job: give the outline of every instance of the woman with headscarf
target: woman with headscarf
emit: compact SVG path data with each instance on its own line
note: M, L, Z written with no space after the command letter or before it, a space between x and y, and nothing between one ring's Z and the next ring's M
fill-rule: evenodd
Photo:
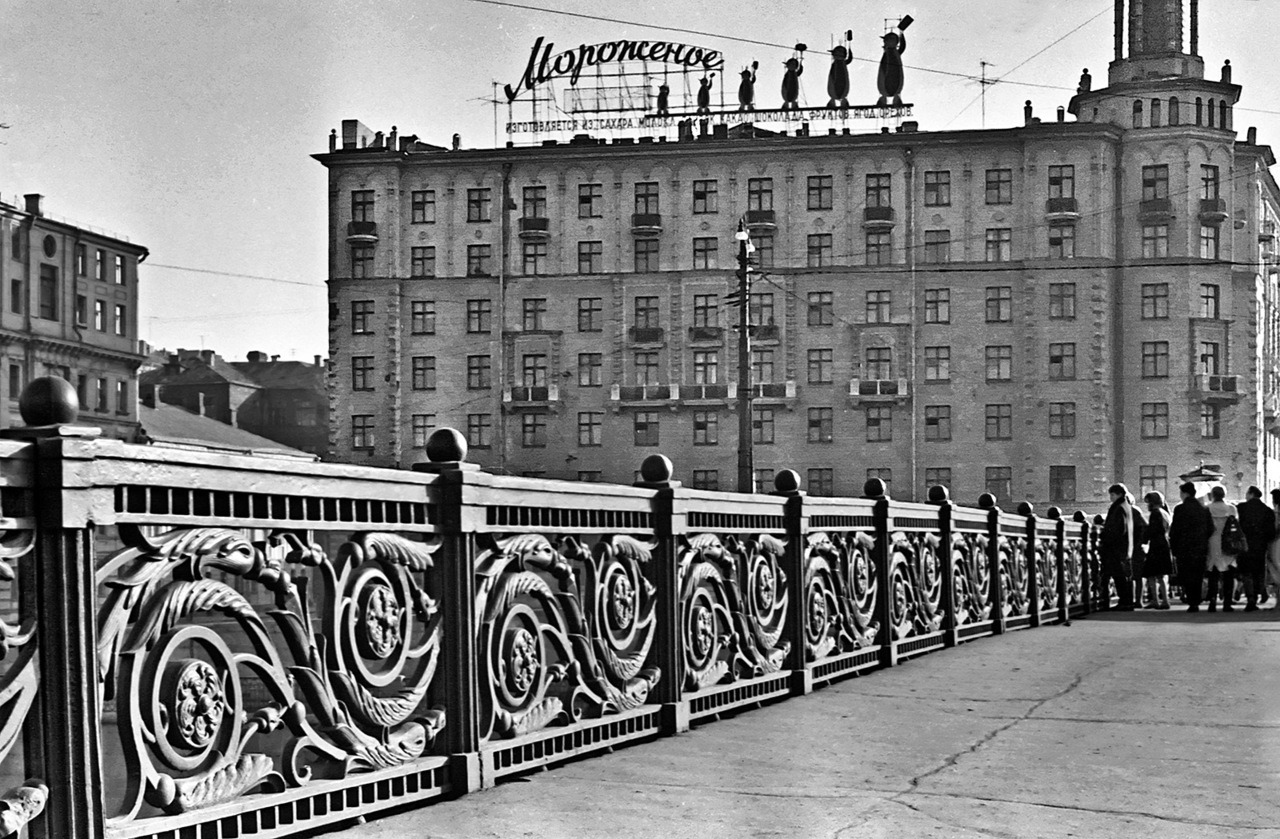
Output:
M1146 558L1141 571L1146 580L1149 608L1165 610L1170 608L1168 597L1168 577L1172 572L1172 560L1168 535L1172 519L1162 493L1153 490L1144 497L1149 513L1145 537L1147 544Z
M1214 530L1209 540L1209 551L1206 565L1208 580L1208 611L1212 612L1216 611L1216 601L1219 591L1221 591L1224 612L1234 611L1231 603L1234 586L1234 571L1236 560L1234 555L1223 551L1223 537L1228 517L1238 519L1238 509L1225 501L1225 490L1220 486L1215 486L1211 489L1208 510L1214 522Z

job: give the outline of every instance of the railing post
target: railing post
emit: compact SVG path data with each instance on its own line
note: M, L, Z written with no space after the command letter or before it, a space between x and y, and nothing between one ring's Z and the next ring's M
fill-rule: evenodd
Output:
M1017 512L1025 518L1026 543L1024 553L1027 569L1025 594L1028 600L1029 610L1029 626L1034 629L1041 625L1041 611L1039 594L1037 518L1034 514L1034 509L1032 503L1024 501L1019 504Z
M652 500L653 525L657 544L651 565L654 585L657 592L655 633L652 654L662 674L649 699L661 706L661 730L664 735L673 735L690 730L690 715L688 705L683 700L684 662L681 627L681 592L675 531L675 491L681 484L673 479L673 464L664 455L655 454L646 457L641 466L641 479L634 486L656 490Z
M1062 517L1062 509L1056 507L1050 507L1047 513L1049 518L1055 522L1055 571L1057 578L1057 598L1058 622L1063 625L1070 625L1068 582L1066 573L1065 522Z
M426 449L428 463L414 464L414 470L440 475L438 512L442 539L438 569L441 584L443 615L443 642L441 651L447 724L444 729L446 749L451 759L451 785L456 793L460 794L495 785L491 773L483 772L480 763L480 695L479 690L475 585L476 533L466 495L467 476L479 471L479 466L464 462L467 450L465 438L455 429L441 428L431 434Z
M1091 534L1091 560L1093 564L1096 593L1099 609L1107 609L1111 608L1110 585L1110 580L1103 572L1100 550L1100 538L1105 519L1098 513L1092 521Z
M938 505L939 553L943 589L942 595L944 646L949 647L958 646L959 640L955 590L955 571L953 561L952 504L946 487L936 485L928 488L928 502Z
M885 484L880 478L866 480L864 487L864 497L874 500L873 523L875 534L875 545L873 550L879 595L876 606L878 625L877 642L880 647L880 658L882 666L889 667L896 665L896 652L894 647L892 575L890 565L891 558L888 527L889 509L889 500L885 495Z
M804 695L814 691L812 671L807 665L807 636L805 624L809 605L805 566L807 550L808 515L804 507L805 492L800 489L800 477L794 470L782 470L775 478L775 495L786 498L784 513L784 525L786 532L786 550L784 560L784 569L788 579L789 595L784 634L791 646L790 659L791 689L792 695Z
M988 534L987 555L989 571L989 586L990 616L993 634L1004 634L1006 627L1004 609L1005 603L999 551L1000 534L999 529L1000 510L996 503L995 497L989 493L983 493L979 499L979 506L987 511L987 528Z
M1073 516L1073 522L1080 524L1081 552L1080 560L1081 568L1081 588L1079 595L1082 602L1082 615L1089 615L1092 610L1092 595L1093 579L1091 563L1093 554L1090 527L1086 516L1083 511L1077 510Z

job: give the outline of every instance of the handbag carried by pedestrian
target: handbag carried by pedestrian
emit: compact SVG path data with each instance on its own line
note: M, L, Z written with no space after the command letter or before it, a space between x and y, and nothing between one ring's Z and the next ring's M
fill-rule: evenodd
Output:
M1224 554L1236 556L1244 554L1248 551L1247 541L1235 516L1227 516L1222 535L1222 550Z

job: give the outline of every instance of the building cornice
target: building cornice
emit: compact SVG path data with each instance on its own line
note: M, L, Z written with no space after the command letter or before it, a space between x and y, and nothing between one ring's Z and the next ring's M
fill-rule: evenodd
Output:
M136 369L146 360L146 356L138 353L128 353L84 343L60 340L43 336L37 336L0 328L0 345L28 345L47 350L53 353L72 357L91 356L126 364Z

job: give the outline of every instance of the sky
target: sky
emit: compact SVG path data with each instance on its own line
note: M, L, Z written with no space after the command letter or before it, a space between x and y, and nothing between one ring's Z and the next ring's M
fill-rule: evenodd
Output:
M904 97L923 131L982 127L979 73L1002 81L986 87L985 126L1019 126L1025 98L1046 121L1068 100L1085 66L1098 88L1112 55L1112 3L1108 0L933 0L910 2L807 0L801 3L561 0L315 0L0 0L0 195L42 193L48 213L110 231L149 247L150 257L140 270L140 337L157 348L212 348L228 359L242 359L250 349L304 360L326 355L326 170L309 156L326 151L329 132L348 118L444 146L458 133L465 149L494 144L493 87L519 80L536 37L546 36L558 49L621 39L671 40L721 50L730 74L757 60L759 106L777 108L782 64L798 41L811 46L803 105L825 104L826 48L847 30L854 30L852 64L853 104L872 103L883 22L910 13ZM1280 64L1270 59L1280 22L1280 0L1207 0L1201 3L1200 51L1211 79L1228 57L1245 92L1236 113L1237 130L1258 125L1260 142L1280 144Z

